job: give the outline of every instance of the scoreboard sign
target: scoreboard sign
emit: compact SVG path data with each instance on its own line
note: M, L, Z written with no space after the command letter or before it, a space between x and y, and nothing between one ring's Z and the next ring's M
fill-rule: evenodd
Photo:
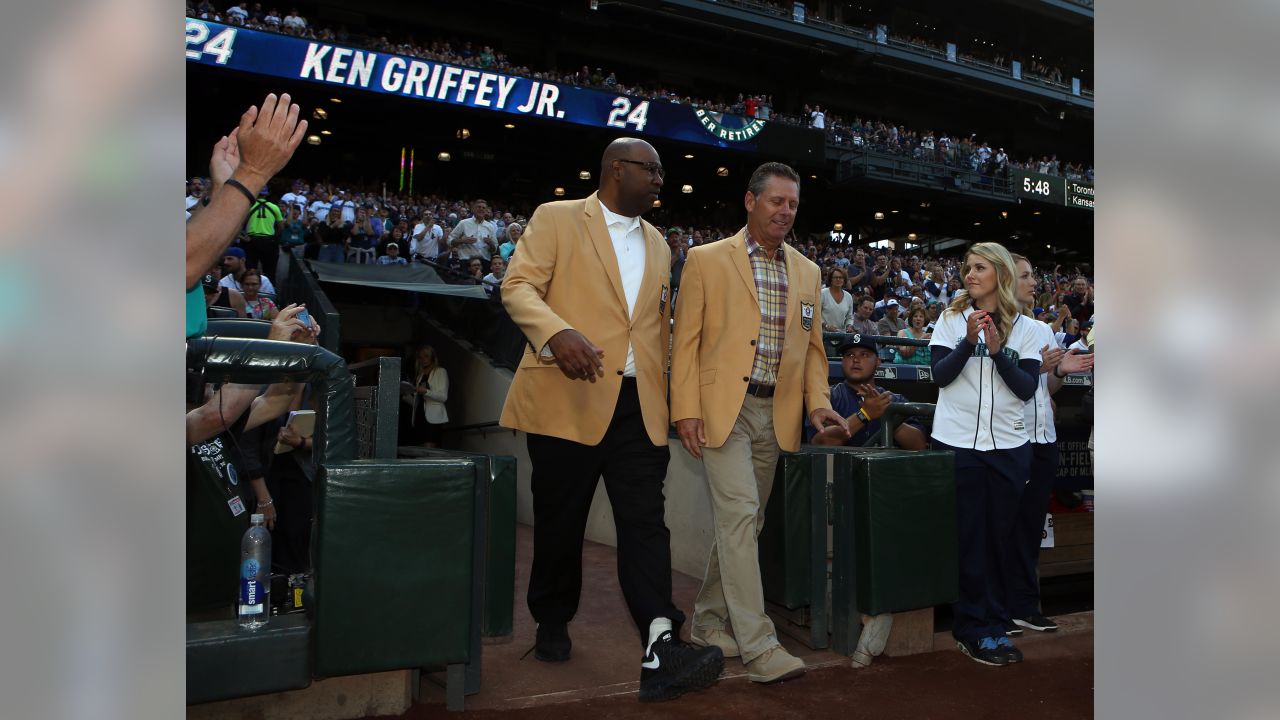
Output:
M1092 185L1063 178L1020 169L1013 169L1010 173L1011 184L1016 197L1072 207L1094 209L1094 189Z
M710 112L686 105L510 75L475 67L460 66L396 54L348 47L186 18L186 58L188 62L270 76L312 82L465 107L592 126L740 150L756 151L756 138L767 129L766 121Z

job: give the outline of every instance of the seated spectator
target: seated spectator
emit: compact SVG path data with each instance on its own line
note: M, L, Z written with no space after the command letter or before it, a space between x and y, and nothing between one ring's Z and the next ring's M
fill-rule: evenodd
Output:
M381 243L380 252L380 256L385 256L390 245L395 243L398 251L407 249L404 229L398 225L392 227ZM402 253L398 252L397 256L408 261Z
M490 262L490 273L484 276L482 282L487 293L492 296L499 288L505 275L506 263L501 257L493 257Z
M466 270L466 275L475 281L475 284L481 284L485 275L484 267L484 263L482 259L478 257L474 257L467 261Z
M297 35L301 34L306 29L307 25L306 20L300 16L296 8L291 8L288 14L283 19L282 24L285 31L290 34Z
M236 290L220 284L221 272L220 266L214 266L202 279L206 309L212 307L223 307L235 310L240 317L247 317L247 309L243 294Z
M259 319L273 320L278 313L278 309L273 299L259 295L264 279L257 270L250 270L245 272L241 280L241 288L248 316Z
M905 329L907 324L900 314L901 306L896 299L887 298L883 317L879 320L877 325L878 335L890 337L894 336L898 336L901 331Z
M387 243L386 250L386 254L377 258L376 264L381 265L408 265L407 260L399 255L399 246L396 242Z
M915 306L908 312L907 321L907 326L897 333L900 337L918 340L930 340L933 332L928 328L928 314L923 307ZM896 346L894 362L900 364L930 365L930 347L918 347L906 345Z
M511 256L515 249L523 232L523 226L515 222L509 222L504 229L506 239L499 247L499 251L501 258L505 261L509 261Z
M1069 348L1080 339L1080 323L1073 317L1068 316L1065 320L1062 326L1064 330L1055 333L1055 338L1059 347L1065 349Z
M894 394L874 384L874 375L879 366L879 347L870 337L854 334L837 349L841 355L844 380L831 388L831 402L833 410L846 418L850 435L846 438L841 427L832 425L819 432L806 420L804 429L807 442L818 445L862 446L880 430L880 418L891 403L905 403L908 399L898 394ZM928 447L925 431L918 418L908 418L895 428L894 441L897 446L911 450L922 450Z
M873 336L878 333L878 327L871 317L875 309L875 303L871 297L865 297L860 300L856 306L854 317L847 330L849 332L859 333L864 335Z
M226 274L220 279L220 286L243 292L243 278L246 273L251 271L247 266L246 252L241 248L232 246L227 249L223 259L223 264L226 269ZM261 279L261 287L259 291L274 295L276 291L269 278L258 274Z

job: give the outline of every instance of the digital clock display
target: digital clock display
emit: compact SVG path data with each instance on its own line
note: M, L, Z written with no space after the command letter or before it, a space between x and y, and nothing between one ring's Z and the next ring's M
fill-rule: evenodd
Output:
M1010 173L1010 181L1015 197L1066 206L1093 209L1094 205L1094 186L1076 181L1070 181L1062 177L1047 175L1020 169L1013 169Z

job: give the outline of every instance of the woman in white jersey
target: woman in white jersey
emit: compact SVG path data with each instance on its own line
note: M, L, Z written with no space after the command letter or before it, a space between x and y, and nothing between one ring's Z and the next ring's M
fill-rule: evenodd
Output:
M1022 661L1022 655L1005 634L1005 570L1013 561L1010 535L1022 491L1030 472L1031 449L1023 413L1024 404L1034 396L1039 376L1041 342L1030 320L1018 313L1016 272L1013 259L1004 247L995 243L980 243L970 247L960 274L964 284L939 318L930 343L932 371L939 390L932 434L935 449L954 451L959 539L959 599L953 606L953 634L965 655L990 666Z
M1026 318L1038 335L1042 359L1035 396L1024 406L1024 421L1030 436L1032 455L1030 474L1020 501L1010 541L1014 548L1014 563L1007 569L1006 584L1009 619L1006 632L1011 635L1021 634L1023 628L1044 632L1055 632L1059 626L1041 612L1037 570L1038 558L1047 509L1059 459L1053 407L1050 397L1062 387L1064 375L1091 370L1094 356L1073 350L1069 352L1058 347L1051 326L1039 321L1031 322L1029 308L1033 307L1036 282L1034 269L1027 258L1015 254L1019 301Z

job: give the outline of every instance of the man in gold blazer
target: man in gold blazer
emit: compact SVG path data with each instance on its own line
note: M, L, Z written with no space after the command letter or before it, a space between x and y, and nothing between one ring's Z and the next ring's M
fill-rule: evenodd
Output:
M773 625L766 614L756 548L780 450L798 450L805 408L814 427L837 426L848 436L847 422L830 408L828 365L822 344L820 268L784 242L793 225L799 201L799 177L788 165L767 162L752 174L744 200L748 215L747 226L733 237L689 250L683 272L671 367L671 412L684 449L704 462L712 502L715 537L701 591L696 601L691 638L696 645L720 648L726 657L742 657L752 681L767 683L803 674L805 664L780 647Z
M670 533L665 525L663 486L669 459L665 369L670 333L670 251L656 229L639 217L654 206L665 175L656 150L644 141L622 137L609 145L602 158L599 191L584 199L541 204L530 220L502 284L503 305L530 342L510 387L501 418L501 425L525 431L532 470L534 553L527 603L537 624L536 658L546 661L568 661L571 647L566 625L576 613L581 589L581 554L585 527L595 487L603 475L617 527L619 581L645 650L641 675L640 700L664 700L714 683L724 664L720 649L689 645L678 639L684 616L672 603Z

